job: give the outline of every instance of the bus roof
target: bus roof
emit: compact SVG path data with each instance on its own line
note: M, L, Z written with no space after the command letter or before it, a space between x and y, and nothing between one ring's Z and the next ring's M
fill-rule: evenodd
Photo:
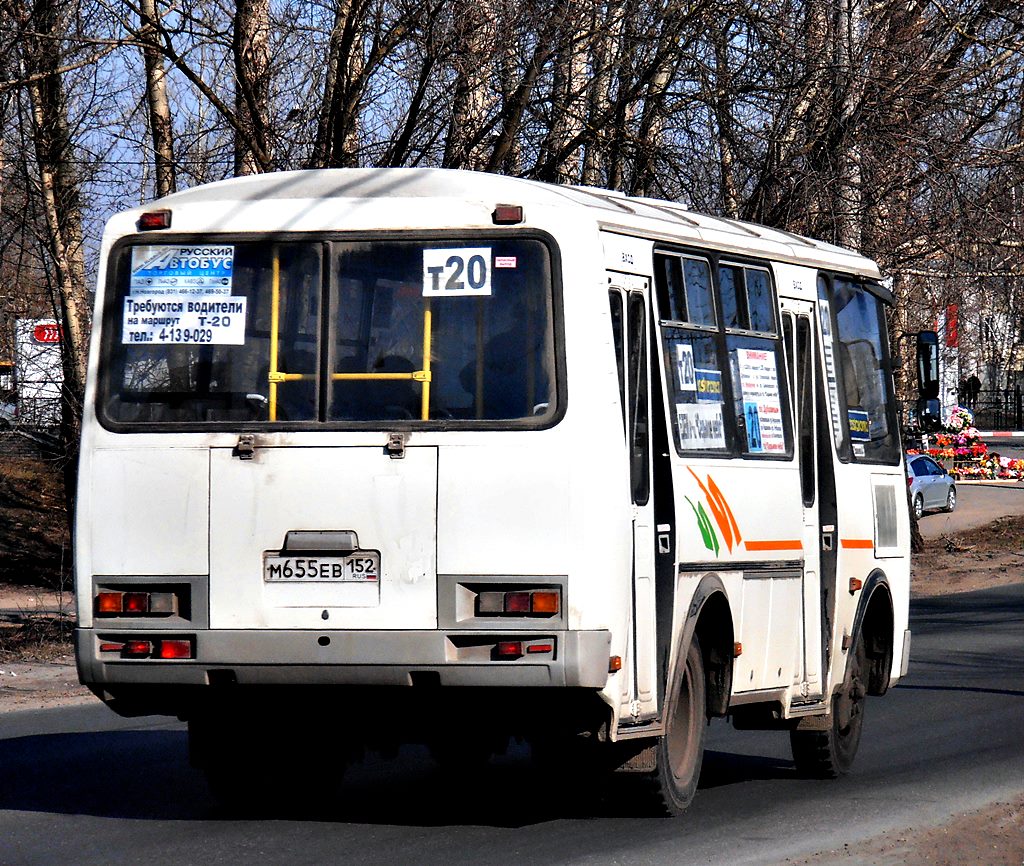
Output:
M634 196L593 187L565 186L487 173L433 168L364 168L290 171L233 178L192 188L161 199L158 206L192 211L195 204L208 213L209 204L281 202L284 211L311 211L318 204L343 201L406 200L412 207L429 199L486 203L488 215L495 204L535 205L580 211L579 218L593 220L600 228L675 242L691 243L803 264L815 265L879 278L877 264L854 251L778 229L694 212L681 203ZM133 222L140 212L153 209L152 204L125 213ZM229 207L227 211L238 214L239 209Z

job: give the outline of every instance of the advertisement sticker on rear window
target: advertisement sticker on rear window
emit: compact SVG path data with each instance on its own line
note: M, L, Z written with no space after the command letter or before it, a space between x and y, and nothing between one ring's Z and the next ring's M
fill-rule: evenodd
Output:
M137 246L132 248L130 291L133 296L188 295L231 295L234 245L160 245L156 246Z
M193 296L162 295L158 297L125 297L124 302L122 344L232 345L244 345L247 297L243 296L200 298Z

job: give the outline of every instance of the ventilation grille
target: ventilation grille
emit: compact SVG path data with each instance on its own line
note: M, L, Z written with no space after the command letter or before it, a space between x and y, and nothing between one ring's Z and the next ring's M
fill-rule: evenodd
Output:
M892 484L874 485L875 543L876 548L883 548L896 547L898 543L898 536L896 488Z

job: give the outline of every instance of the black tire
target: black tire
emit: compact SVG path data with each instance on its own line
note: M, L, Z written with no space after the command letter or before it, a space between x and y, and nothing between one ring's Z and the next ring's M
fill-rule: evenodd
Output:
M942 509L946 512L954 512L956 505L956 493L955 486L950 486L947 496L946 506Z
M706 684L703 659L699 643L694 639L687 653L683 674L679 679L668 710L665 735L656 744L656 769L650 778L653 803L657 812L669 816L681 815L690 804L696 792L702 765L707 724L706 697Z
M914 512L917 519L921 519L924 513L923 500L920 494L918 494L914 497L913 504Z
M867 690L867 658L862 638L858 638L842 689L833 696L831 711L827 719L828 725L825 730L793 730L790 735L793 758L799 774L810 778L833 779L848 773L852 767L861 739Z

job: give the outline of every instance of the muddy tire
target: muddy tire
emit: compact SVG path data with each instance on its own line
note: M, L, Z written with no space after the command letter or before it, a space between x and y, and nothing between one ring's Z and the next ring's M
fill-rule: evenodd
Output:
M806 778L834 779L849 772L855 759L861 737L867 693L867 660L862 638L858 638L843 687L833 698L826 730L793 730L790 735L793 758L798 772Z
M646 780L650 805L655 813L667 816L681 815L690 804L696 792L703 760L705 736L708 722L706 708L706 683L702 653L698 642L694 641L688 650L683 674L678 680L668 712L665 735L657 741L655 752L656 769Z

